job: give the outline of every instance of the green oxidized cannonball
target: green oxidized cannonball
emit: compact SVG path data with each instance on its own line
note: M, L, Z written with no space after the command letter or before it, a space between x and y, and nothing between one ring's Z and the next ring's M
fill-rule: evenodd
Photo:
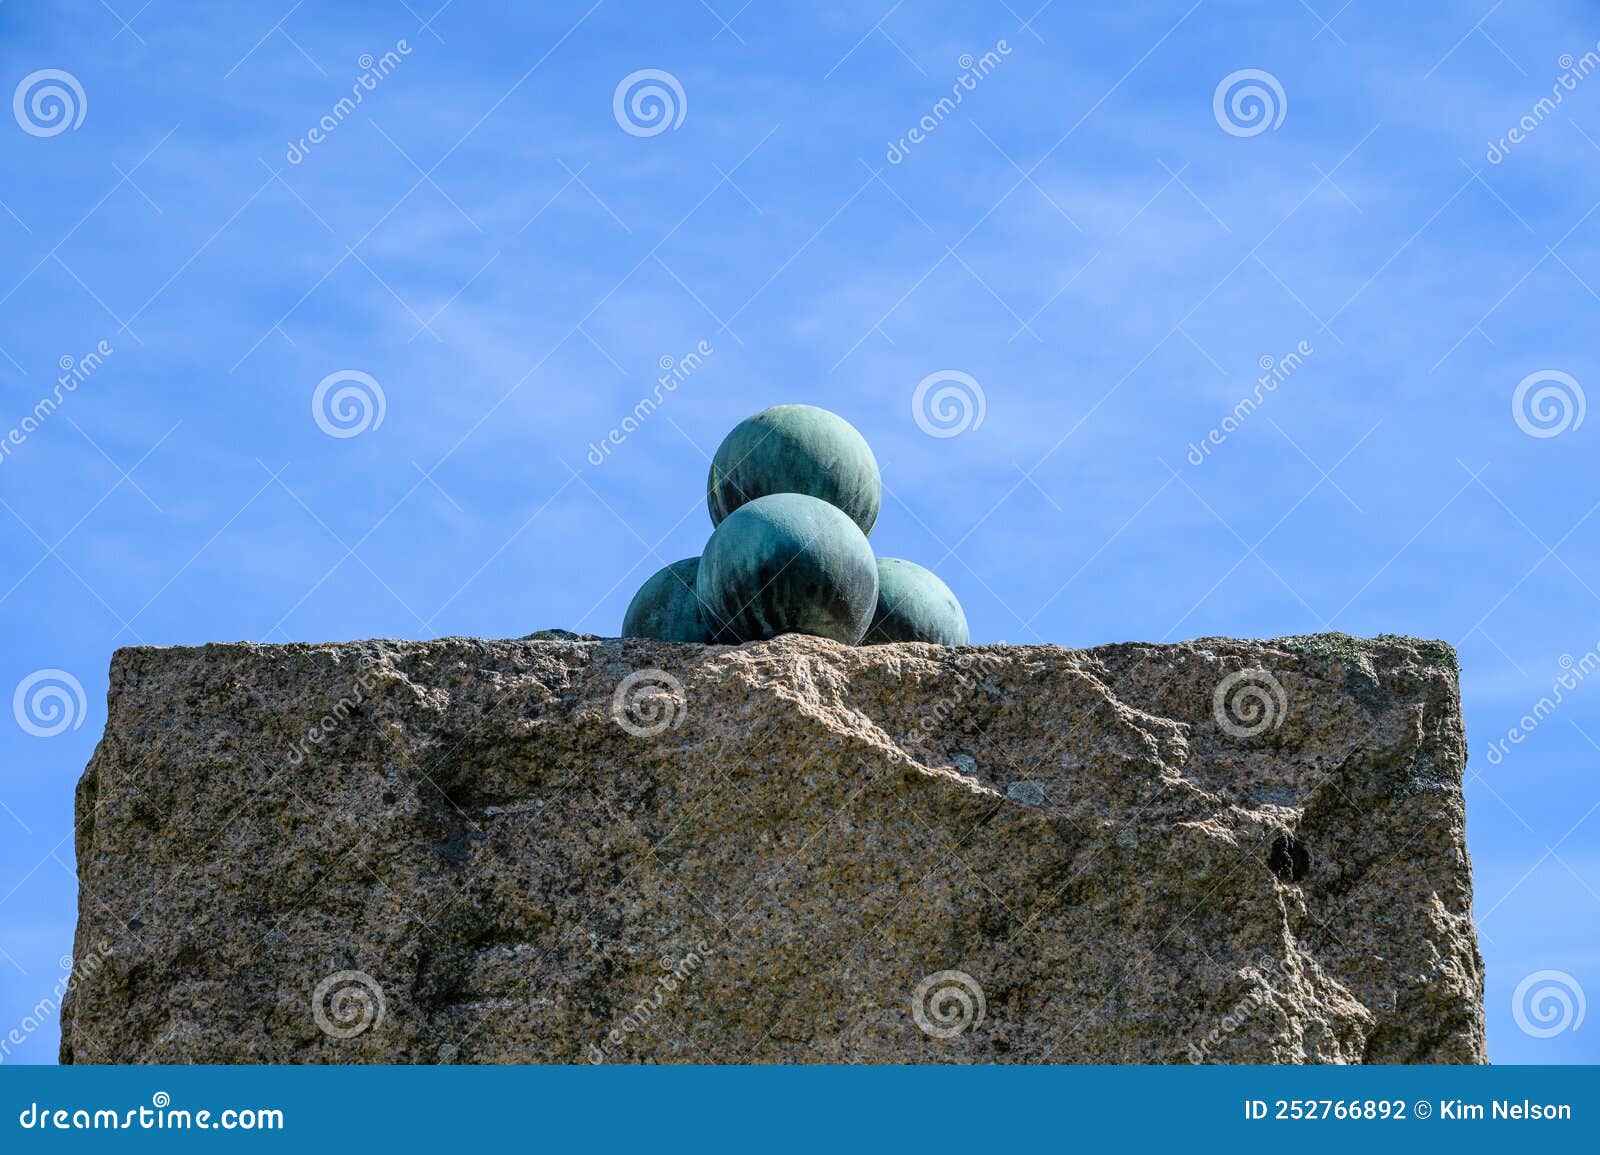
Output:
M842 418L826 410L808 405L781 405L761 411L740 423L722 442L713 458L707 484L707 502L714 526L753 499L777 493L800 493L822 500L844 511L866 535L871 533L882 502L879 466L861 433Z
M707 623L724 640L739 642L761 640L792 632L822 636L850 645L858 644L869 626L877 599L878 569L870 545L859 527L841 510L816 498L791 492L762 496L740 506L721 521L704 548L695 585Z
M695 587L700 558L694 557L677 561L657 571L641 587L628 606L623 622L622 635L671 642L709 643L714 639L701 614Z
M866 644L916 641L948 646L963 646L969 643L968 624L958 600L946 584L930 570L907 560L896 558L879 558L878 563L878 598L872 621L865 638Z

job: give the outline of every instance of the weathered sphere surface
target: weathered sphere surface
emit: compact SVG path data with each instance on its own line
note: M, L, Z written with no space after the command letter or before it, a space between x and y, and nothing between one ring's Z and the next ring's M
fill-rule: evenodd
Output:
M780 493L757 498L732 511L713 532L701 556L696 586L707 623L723 641L757 641L792 632L817 635L855 646L863 639L877 602L878 567L864 533L843 511L818 498L794 493Z
M844 419L824 409L806 405L781 405L761 411L740 423L722 442L713 458L707 484L707 503L714 526L719 524L734 511L756 498L781 493L799 493L825 501L846 513L866 535L871 533L881 506L881 478L875 457L861 434Z
M968 624L958 600L946 584L929 569L903 559L882 557L878 561L878 596L873 619L865 637L866 645L914 641L950 646L963 646L969 643Z
M677 561L659 570L644 583L630 602L623 619L622 636L654 639L669 642L711 643L712 635L702 616L695 588L700 559L693 557Z

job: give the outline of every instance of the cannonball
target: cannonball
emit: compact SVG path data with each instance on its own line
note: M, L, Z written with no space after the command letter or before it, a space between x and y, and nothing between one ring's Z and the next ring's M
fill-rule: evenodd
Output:
M707 623L723 640L738 642L761 640L792 632L826 637L850 645L858 644L870 623L877 600L878 567L865 535L846 513L819 498L788 492L759 497L739 506L721 521L705 545L695 585Z
M968 624L958 600L946 584L930 570L904 559L881 557L878 561L878 597L873 617L865 638L866 645L914 641L949 646L963 646L969 643Z
M629 604L623 620L622 636L673 642L711 643L712 635L702 616L695 588L700 558L692 557L677 561L657 571L642 585Z
M766 409L742 421L723 441L713 457L707 484L707 502L714 526L748 502L776 493L798 493L822 500L845 512L866 535L871 533L881 505L881 478L875 457L859 431L833 412L809 405L783 405Z

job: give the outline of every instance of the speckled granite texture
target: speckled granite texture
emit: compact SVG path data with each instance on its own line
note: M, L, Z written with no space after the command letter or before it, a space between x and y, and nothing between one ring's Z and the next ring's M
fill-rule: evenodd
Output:
M1482 967L1473 927L1462 786L1465 751L1453 651L1438 643L1325 635L1260 642L1208 639L1170 645L849 648L806 636L730 648L597 639L549 632L529 639L124 649L113 658L108 729L77 791L80 904L74 984L63 1013L63 1062L1485 1062Z

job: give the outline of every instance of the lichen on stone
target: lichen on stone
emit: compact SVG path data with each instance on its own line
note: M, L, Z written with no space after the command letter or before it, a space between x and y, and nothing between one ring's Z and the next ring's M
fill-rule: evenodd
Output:
M1453 674L1459 674L1459 663L1454 648L1445 642L1402 635L1384 634L1371 639L1360 638L1341 632L1328 632L1316 634L1288 636L1272 639L1269 644L1329 661L1336 661L1358 666L1365 672L1372 673L1375 653L1384 646L1399 646L1416 652L1429 665L1444 669Z

